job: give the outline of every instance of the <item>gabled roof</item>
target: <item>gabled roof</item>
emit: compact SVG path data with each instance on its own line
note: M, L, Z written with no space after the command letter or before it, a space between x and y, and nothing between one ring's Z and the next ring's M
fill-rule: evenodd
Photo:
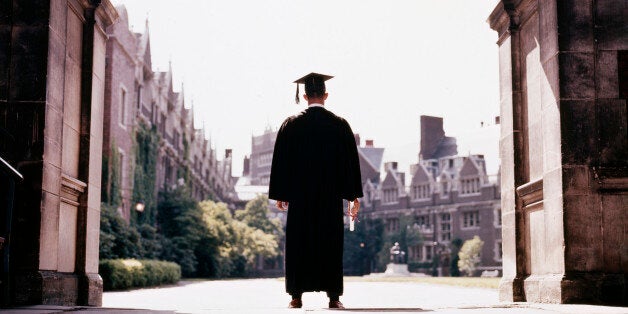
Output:
M148 20L146 20L144 33L138 35L138 55L147 70L152 70L152 61L150 45L150 38L149 25Z
M376 182L379 182L380 178L380 172L381 164L384 148L360 147L358 145L358 153L360 165L361 178L363 183L368 180Z
M389 187L393 186L402 189L404 188L404 184L403 180L404 176L404 173L400 173L396 170L391 168L387 168L386 171L386 176L384 180L381 185L383 187Z
M474 162L473 158L468 157L464 162L459 172L459 176L461 177L472 176L476 176L481 174L481 171L479 166Z
M433 179L429 171L428 172L424 165L419 164L418 166L417 164L416 170L413 176L411 183L413 185L429 182L433 181Z
M358 147L358 152L364 156L364 157L376 171L379 171L382 161L384 150L384 148L366 147Z

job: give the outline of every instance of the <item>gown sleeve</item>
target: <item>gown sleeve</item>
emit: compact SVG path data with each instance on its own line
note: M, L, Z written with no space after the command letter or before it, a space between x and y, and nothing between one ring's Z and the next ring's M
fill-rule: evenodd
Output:
M344 169L342 176L341 196L342 198L350 201L363 196L360 167L357 147L353 133L348 123L344 121L343 143L344 147L344 166L340 169Z
M278 132L274 148L271 169L269 187L269 198L274 200L289 201L291 198L290 185L290 157L288 143L288 120L286 120L281 127Z

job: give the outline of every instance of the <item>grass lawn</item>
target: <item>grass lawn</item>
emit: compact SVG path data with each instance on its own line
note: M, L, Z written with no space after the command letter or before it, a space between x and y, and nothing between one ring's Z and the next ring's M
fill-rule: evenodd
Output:
M438 284L468 287L472 287L492 289L497 289L499 285L500 277L495 277L491 278L487 277L362 277L348 276L344 278L346 282L400 282L417 283Z

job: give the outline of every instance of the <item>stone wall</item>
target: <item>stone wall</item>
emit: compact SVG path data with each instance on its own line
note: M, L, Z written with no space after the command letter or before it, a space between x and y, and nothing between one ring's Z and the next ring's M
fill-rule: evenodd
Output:
M488 19L492 28L498 32L500 66L501 130L500 153L502 161L502 194L504 275L500 288L501 300L564 303L581 302L612 304L625 304L627 291L625 275L628 269L628 254L626 250L625 207L628 184L626 98L618 93L623 71L618 71L621 56L628 48L628 35L625 15L626 1L571 2L551 1L501 1Z
M105 43L104 28L116 19L117 15L109 2L65 1L37 2L2 2L0 18L0 42L7 43L0 52L0 141L0 153L24 175L24 183L17 185L13 221L9 244L4 250L10 251L9 273L9 280L1 285L6 297L1 304L26 304L101 305L102 281L98 275L98 254L101 162Z

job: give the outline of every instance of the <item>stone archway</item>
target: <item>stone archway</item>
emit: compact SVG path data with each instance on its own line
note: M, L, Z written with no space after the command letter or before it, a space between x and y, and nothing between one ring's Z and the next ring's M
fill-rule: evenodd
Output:
M12 229L5 251L10 256L9 263L3 262L3 268L9 278L1 283L4 297L1 306L29 304L88 305L97 306L102 303L102 281L98 273L98 263L103 105L105 70L105 27L117 20L117 13L108 0L35 1L3 2L0 8L0 121L0 155L14 165L24 177L24 181L17 186L14 201Z
M499 3L489 18L490 27L498 32L500 67L502 133L500 147L502 163L503 258L504 276L500 288L500 299L510 301L571 303L626 304L628 262L626 229L628 192L628 153L626 94L628 37L625 0L583 2L504 0Z

